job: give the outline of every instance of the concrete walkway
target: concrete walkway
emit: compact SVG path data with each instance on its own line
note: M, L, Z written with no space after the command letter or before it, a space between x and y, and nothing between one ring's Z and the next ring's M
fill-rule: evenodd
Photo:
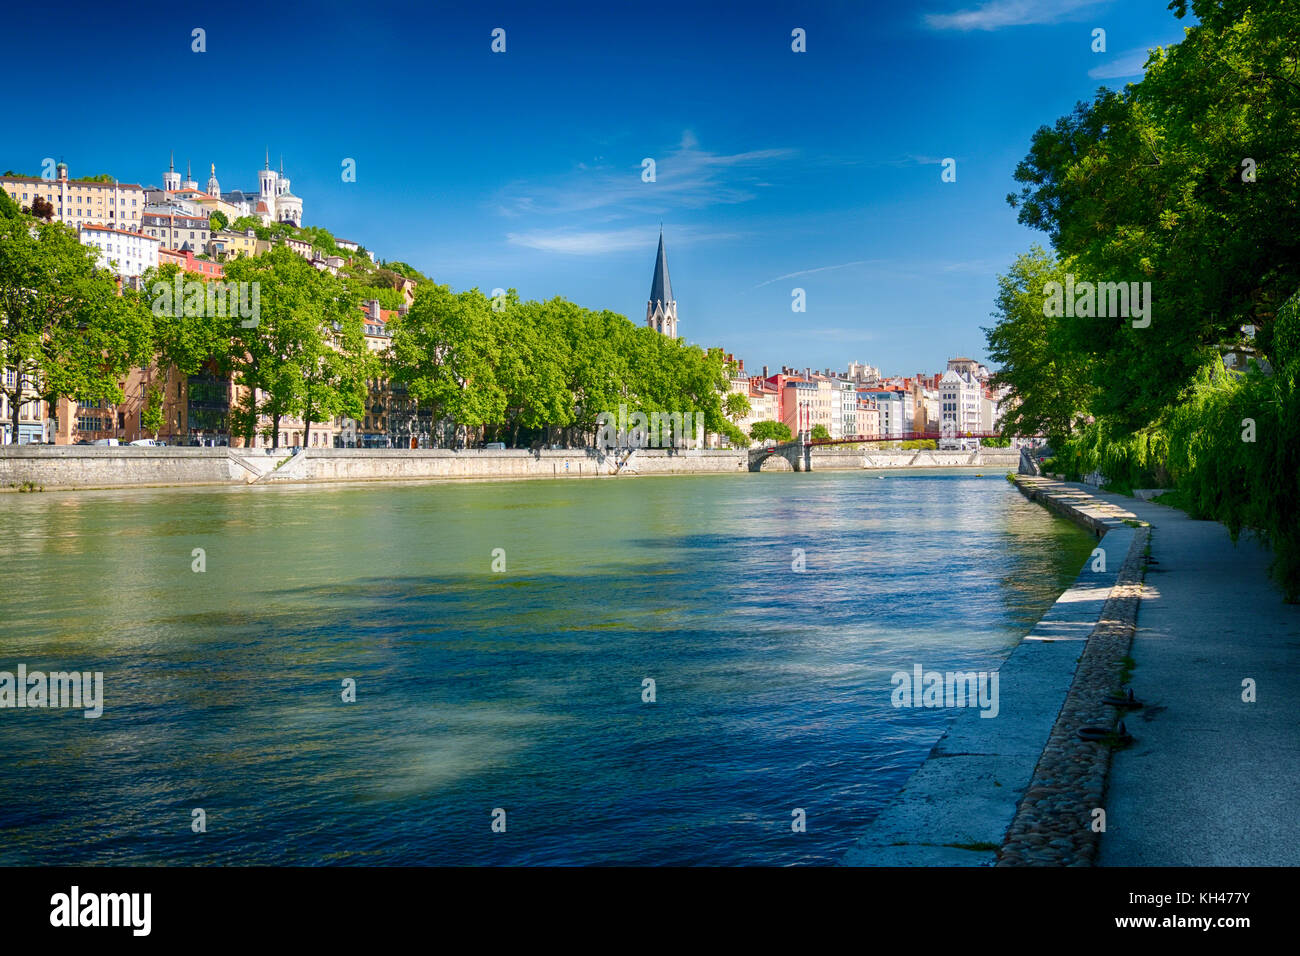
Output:
M1170 507L1087 489L1096 496L1118 504L1154 526L1150 547L1155 563L1148 568L1131 655L1136 660L1131 687L1147 706L1126 719L1136 744L1114 755L1106 795L1107 830L1101 842L1099 864L1112 866L1201 865L1300 865L1300 606L1283 604L1280 591L1266 573L1270 553L1244 534L1235 547L1221 524L1194 520ZM1243 679L1255 681L1256 703L1243 703Z

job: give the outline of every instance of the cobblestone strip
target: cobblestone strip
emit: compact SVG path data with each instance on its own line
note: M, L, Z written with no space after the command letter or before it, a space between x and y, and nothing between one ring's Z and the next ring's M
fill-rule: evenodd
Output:
M1075 731L1083 727L1101 727L1114 731L1127 712L1103 703L1104 698L1119 691L1124 658L1129 654L1141 594L1150 526L1138 527L1114 586L1094 630L1090 634L1064 704L997 856L996 866L1091 866L1095 861L1101 834L1094 831L1094 809L1101 809L1112 749L1110 742L1081 740Z

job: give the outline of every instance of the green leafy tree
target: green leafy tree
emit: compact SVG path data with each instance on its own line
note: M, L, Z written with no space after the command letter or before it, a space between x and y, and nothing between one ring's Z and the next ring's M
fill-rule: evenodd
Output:
M241 425L246 443L252 443L254 425L263 414L271 420L266 434L278 448L281 419L302 415L308 425L336 407L360 408L355 399L358 380L364 390L365 369L342 370L343 358L325 354L335 340L342 336L344 355L356 355L355 340L362 333L355 301L331 275L320 272L285 246L277 246L257 257L240 257L228 264L225 274L226 281L259 283L261 312L254 323L232 322L230 363L235 382L247 391L233 417ZM346 308L349 300L354 304L350 317Z
M476 289L456 294L444 285L421 285L409 313L393 323L394 378L405 386L410 395L433 412L435 422L445 417L469 430L503 421L507 400L494 371L500 359L499 341L494 332L494 315L487 299Z
M140 417L141 428L150 433L155 439L165 423L164 412L165 382L156 381L151 383L147 391L145 403L141 410Z
M0 368L14 370L14 383L0 382L0 392L9 398L13 435L17 436L21 406L34 393L54 409L60 397L118 404L124 399L119 382L131 367L149 362L151 330L150 313L138 294L128 288L119 296L115 281L107 271L96 269L96 251L80 244L74 232L61 224L43 223L20 215L0 217Z
M741 420L751 413L752 407L747 394L736 392L732 392L727 395L724 401L724 415L734 423Z
M1085 418L1094 389L1089 383L1090 367L1085 356L1070 346L1069 333L1063 326L1074 320L1044 315L1044 288L1047 282L1064 282L1071 263L1061 263L1037 245L1029 253L1019 256L1007 274L998 277L997 323L985 332L991 359L999 366L991 384L1010 388L1010 398L1005 407L1003 429L1008 434L1023 436L1046 435L1058 442Z
M213 210L209 216L209 223L211 230L215 231L222 230L226 230L229 226L229 218L220 210Z
M1048 232L1060 258L1073 260L1081 281L1151 282L1150 326L1138 327L1122 316L1078 318L1068 323L1069 347L1087 356L1096 412L1130 429L1144 427L1175 401L1214 348L1239 341L1243 323L1258 327L1265 342L1276 308L1300 283L1300 97L1294 39L1300 32L1300 10L1294 5L1198 0L1190 5L1200 22L1188 28L1183 42L1152 53L1142 80L1119 92L1104 89L1090 102L1035 134L1029 154L1014 173L1023 190L1009 199L1020 208L1020 222ZM1176 15L1186 16L1188 3L1175 3Z
M754 440L760 442L774 441L783 443L791 441L793 436L789 427L783 423L768 420L755 423L751 428L750 437Z
M829 430L823 424L818 424L812 428L810 437L814 440L829 440L831 437Z

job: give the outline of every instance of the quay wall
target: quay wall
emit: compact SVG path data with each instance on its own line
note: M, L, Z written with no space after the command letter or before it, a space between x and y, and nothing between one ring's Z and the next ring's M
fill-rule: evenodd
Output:
M244 481L248 470L233 459L227 448L184 447L34 446L0 446L0 488L29 483L45 487L80 488L140 485L206 484Z
M628 475L732 474L748 472L751 458L749 450L708 450L641 449L633 453L602 454L593 450L308 449L293 457L286 449L267 455L264 450L195 447L77 446L20 445L0 447L0 489L10 489L28 483L49 489L107 488L112 487L331 481L379 481L443 479L587 478ZM813 448L808 452L812 471L973 466L999 468L1013 461L1008 449L981 449L977 452L875 452L839 447Z

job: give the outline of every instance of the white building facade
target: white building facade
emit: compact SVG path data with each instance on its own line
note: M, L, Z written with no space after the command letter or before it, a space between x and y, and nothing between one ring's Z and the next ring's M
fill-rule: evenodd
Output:
M126 278L138 277L150 268L157 268L160 239L142 233L96 225L82 225L79 232L80 242L99 250L98 265Z

